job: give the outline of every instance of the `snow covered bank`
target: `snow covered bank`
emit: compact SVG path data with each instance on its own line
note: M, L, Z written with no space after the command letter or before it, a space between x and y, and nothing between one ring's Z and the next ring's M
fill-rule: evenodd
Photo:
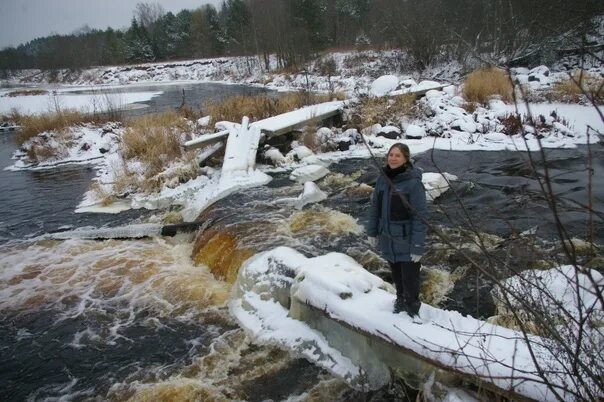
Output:
M257 342L278 345L308 359L358 387L378 388L389 381L389 364L405 365L405 356L416 356L426 364L394 368L425 382L435 378L445 381L441 370L429 369L430 365L443 366L468 378L474 378L506 392L537 400L554 400L555 396L544 383L531 356L533 352L541 368L546 368L547 381L555 387L565 387L570 383L550 341L536 336L528 336L530 347L522 333L463 316L456 312L442 310L423 304L420 311L423 323L416 323L405 314L392 314L392 308L395 297L389 285L365 270L348 256L337 253L308 258L290 248L280 247L257 255L248 260L240 270L229 307L232 313ZM376 342L366 342L363 347L350 346L351 339L344 338L340 323L355 331L380 340L395 348L388 351L401 354L387 358ZM558 389L564 400L573 400L572 395ZM319 315L325 315L329 321L319 319Z

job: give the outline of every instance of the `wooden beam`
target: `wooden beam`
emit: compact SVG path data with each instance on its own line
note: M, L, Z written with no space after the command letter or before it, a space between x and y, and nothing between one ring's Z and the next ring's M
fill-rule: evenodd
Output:
M305 126L309 124L319 122L335 116L341 114L341 110L334 110L318 115L312 117L312 118L301 121L274 129L267 128L263 128L260 125L261 132L265 134L269 137L273 137L288 133ZM257 122L258 123L264 122L264 120ZM256 123L253 124L256 125Z
M218 142L220 142L227 138L229 134L229 130L224 130L216 133L203 135L198 138L188 141L183 144L185 151L188 151L199 148Z

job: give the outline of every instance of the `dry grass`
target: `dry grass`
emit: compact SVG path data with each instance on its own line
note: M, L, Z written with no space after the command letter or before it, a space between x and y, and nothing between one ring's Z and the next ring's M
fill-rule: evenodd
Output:
M110 110L104 113L90 114L86 114L76 110L68 109L63 110L58 106L55 111L51 112L34 115L24 115L14 110L7 116L9 120L21 126L21 130L16 137L18 144L22 144L31 138L43 132L57 131L58 132L63 131L69 127L76 126L88 123L99 124L103 124L112 121L121 121L121 113L116 110Z
M10 117L22 127L21 131L17 134L16 138L19 145L40 133L48 131L62 131L68 127L78 125L90 121L90 119L81 113L73 110L65 110L58 113L46 113L38 115L22 115L14 111Z
M464 83L463 90L463 94L466 101L471 102L475 102L486 105L490 97L497 95L503 100L508 102L512 101L513 87L508 76L505 71L495 67L488 67L490 68L475 71L469 74Z
M356 122L362 127L368 127L374 124L397 124L401 117L413 115L416 113L415 101L417 96L410 94L393 97L366 97L361 100L356 110L356 114L359 118Z
M250 117L250 121L256 121L294 110L304 106L330 101L334 99L345 99L344 93L324 94L315 94L307 92L297 92L288 94L276 99L271 98L265 95L253 96L237 96L231 97L221 102L207 102L203 108L212 118L212 124L218 121L223 121L240 122L244 116Z
M552 90L550 100L555 101L571 102L578 103L585 94L590 98L595 100L597 104L602 104L604 99L604 78L580 70L576 72L566 80L555 83L555 84Z
M59 159L67 155L69 147L73 146L73 133L68 129L64 129L53 134L54 135L41 136L33 138L27 149L27 153L28 159L32 162L42 162L54 159Z
M48 93L48 91L37 89L35 90L18 90L12 91L6 94L6 96L11 97L25 96L44 95Z
M101 206L105 206L109 205L114 202L115 198L113 194L110 192L102 185L97 181L93 181L90 187L90 190L93 191L97 198L101 200Z
M129 122L123 136L123 158L126 160L135 159L141 162L147 166L146 177L151 177L159 173L165 169L169 163L183 155L183 152L180 145L180 136L182 132L189 129L188 125L185 119L179 116L174 112L167 112L138 118Z

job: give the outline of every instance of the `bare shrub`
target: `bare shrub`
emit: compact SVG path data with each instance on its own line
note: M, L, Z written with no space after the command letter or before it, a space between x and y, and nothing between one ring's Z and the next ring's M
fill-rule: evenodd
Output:
M509 136L517 134L521 132L523 128L522 123L521 117L516 114L510 114L506 116L499 118L499 120L503 126L503 133Z
M595 100L595 103L602 104L604 99L604 78L581 70L578 70L566 80L560 81L555 83L553 88L548 97L549 101L560 101L564 102L577 103L585 96Z
M500 96L503 100L508 102L512 101L513 89L512 85L505 71L495 67L488 68L475 71L469 74L463 85L463 93L464 97L467 102L475 102L486 105L490 97L496 95Z

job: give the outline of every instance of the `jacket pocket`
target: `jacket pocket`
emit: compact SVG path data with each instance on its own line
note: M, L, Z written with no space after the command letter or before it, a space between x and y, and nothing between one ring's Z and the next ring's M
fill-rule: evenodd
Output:
M401 222L393 222L389 224L390 243L392 247L392 252L397 255L404 254L408 254L410 251L410 239L408 235L408 224Z
M409 210L406 206L408 203L408 194L402 193L391 193L390 208L390 220L395 221L401 221L410 219L411 215ZM401 198L402 196L405 200L405 203Z

